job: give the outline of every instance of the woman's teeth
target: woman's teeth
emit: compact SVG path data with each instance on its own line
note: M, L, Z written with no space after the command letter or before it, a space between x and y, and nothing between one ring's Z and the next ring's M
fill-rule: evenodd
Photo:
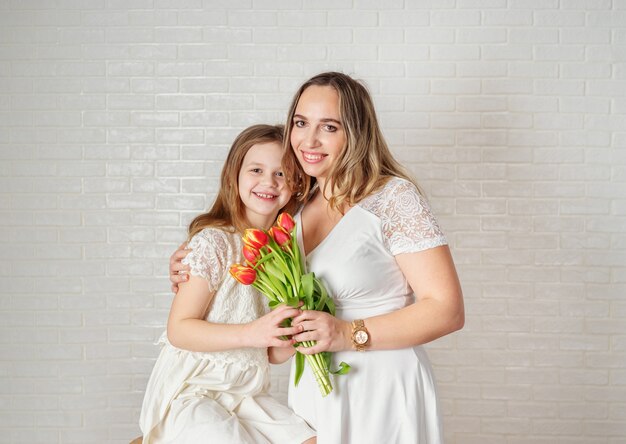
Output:
M303 153L303 156L305 160L313 162L319 161L325 157L323 154L319 154Z

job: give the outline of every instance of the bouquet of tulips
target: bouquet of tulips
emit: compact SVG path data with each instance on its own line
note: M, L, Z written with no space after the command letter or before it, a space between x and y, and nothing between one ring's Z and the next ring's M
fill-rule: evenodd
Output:
M320 280L312 272L306 273L302 255L297 243L295 220L287 213L280 213L276 224L266 231L258 229L246 229L243 238L243 248L244 264L233 264L230 269L230 273L236 280L245 285L252 285L267 297L271 310L280 304L298 307L307 310L324 311L334 315L335 311L334 303ZM305 360L311 368L323 397L333 391L329 376L331 352L323 352L312 355L304 355L296 350L295 363L295 385L297 385L303 373ZM343 361L335 374L344 374L349 371L350 366ZM309 347L315 345L313 340L294 345ZM291 325L291 320L286 320L286 326Z

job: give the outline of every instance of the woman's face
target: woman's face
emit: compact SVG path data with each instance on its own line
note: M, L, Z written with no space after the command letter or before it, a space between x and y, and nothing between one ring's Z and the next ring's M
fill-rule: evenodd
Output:
M339 96L335 89L329 86L322 86L312 85L303 91L300 97L293 117L290 141L296 157L306 174L316 178L323 184L331 167L345 148L347 137L340 115L339 106Z

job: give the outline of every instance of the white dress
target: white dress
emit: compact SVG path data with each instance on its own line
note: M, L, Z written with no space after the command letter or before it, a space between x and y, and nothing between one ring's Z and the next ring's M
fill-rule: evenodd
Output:
M435 383L428 357L421 346L404 349L360 352L350 351L333 353L332 370L343 360L352 366L350 374L332 377L334 389L326 398L322 398L308 366L297 388L289 384L289 404L298 415L306 419L316 430L319 444L439 444L443 441ZM325 282L336 303L336 317L346 320L362 319L395 311L414 302L414 294L393 257L399 254L416 252L446 244L446 240L425 201L412 183L400 178L392 178L382 189L369 196L350 209L322 242L306 256L307 267ZM301 234L299 240L302 249Z
M159 342L162 348L148 383L140 417L140 423L144 444L157 443L193 444L204 443L270 443L274 444L300 443L315 435L309 426L289 409L269 395L269 366L266 348L248 348L217 352L193 352L176 348L168 342L165 332ZM237 324L251 322L267 312L265 298L250 286L239 285L227 272L231 264L242 261L241 235L214 228L208 228L195 235L189 243L190 252L183 262L191 267L191 274L205 278L210 291L216 290L206 319L211 322Z

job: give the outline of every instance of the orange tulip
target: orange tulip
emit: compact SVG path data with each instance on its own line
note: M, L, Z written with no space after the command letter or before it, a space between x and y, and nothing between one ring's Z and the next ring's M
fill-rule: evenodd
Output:
M256 278L256 271L251 267L239 264L233 264L230 268L229 272L237 281L244 285L249 285L253 284Z
M258 250L264 246L268 244L269 240L268 235L264 231L257 229L246 229L242 238L243 242L247 245Z
M291 237L287 231L283 228L279 226L273 226L269 231L271 236L278 244L278 245L282 246L290 242Z
M260 253L258 249L251 247L250 245L244 244L242 251L244 256L246 260L249 264L254 265L260 257Z
M277 221L277 225L285 230L289 233L291 233L291 232L295 226L296 225L294 220L290 214L288 213L282 213L278 216Z

